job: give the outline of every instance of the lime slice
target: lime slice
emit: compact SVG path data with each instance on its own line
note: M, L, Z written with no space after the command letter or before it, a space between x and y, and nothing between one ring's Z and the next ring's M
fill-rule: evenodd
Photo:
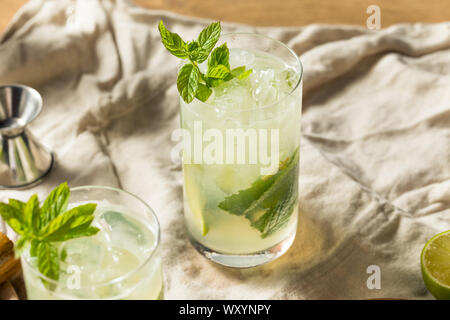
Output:
M427 242L423 249L421 256L421 266L423 279L427 288L436 299L445 300L450 300L450 230L436 235Z
M200 166L195 164L191 164L187 165L184 165L183 172L184 170L184 180L185 186L186 200L188 204L191 215L193 221L201 232L203 237L207 234L209 230L204 218L203 212L206 202L200 191L200 184L198 180L200 179L202 174Z

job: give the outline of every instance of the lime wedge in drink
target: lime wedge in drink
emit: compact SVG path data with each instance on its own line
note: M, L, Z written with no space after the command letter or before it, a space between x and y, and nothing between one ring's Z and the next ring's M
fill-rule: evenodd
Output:
M209 230L204 218L203 212L206 202L199 188L202 184L195 180L202 178L202 173L197 171L201 170L201 166L197 164L190 164L188 165L184 165L184 173L186 200L188 204L192 219L197 225L203 236L207 234Z
M233 192L233 191L243 178L242 173L238 174L237 175L237 170L231 166L226 166L220 170L217 170L217 176L215 179L215 183L220 190L227 194L229 194Z
M427 288L436 299L446 300L450 300L450 230L436 235L427 242L423 249L421 256L421 266L423 279Z

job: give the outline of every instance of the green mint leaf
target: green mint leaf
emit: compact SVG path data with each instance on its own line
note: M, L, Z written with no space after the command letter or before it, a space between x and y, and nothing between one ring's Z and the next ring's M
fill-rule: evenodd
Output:
M246 68L245 66L239 66L241 67L237 67L231 70L231 75L232 73L233 77L237 77L244 72L245 72Z
M194 98L197 92L199 81L199 72L198 68L191 64L185 64L181 69L178 75L177 82L177 87L181 97L186 103L190 103Z
M265 238L284 226L292 213L297 198L298 174L298 148L291 157L285 162L281 164L277 173L273 175L262 177L257 180L248 188L240 191L225 198L218 206L220 208L232 214L246 217L250 222L252 226L261 232L261 237Z
M166 28L161 20L159 24L159 30L161 38L163 44L169 52L171 52L175 56L184 59L188 58L187 47L186 43L184 42L178 34L170 32Z
M21 212L23 212L24 209L26 205L26 203L19 200L13 199L9 199L8 201L9 205L13 206L15 208Z
M58 216L54 219L48 223L48 224L40 233L41 238L45 239L45 241L61 241L66 234L71 230L82 225L88 225L92 222L93 218L93 214L96 208L96 204L89 203L71 209Z
M62 232L59 232L45 238L55 242L61 242L76 238L90 236L94 235L101 230L95 227L91 227L90 225L94 218L94 216L84 216L76 219L72 225L69 229ZM72 226L76 224L78 226Z
M201 48L199 48L197 49L191 53L189 53L189 58L193 61L197 61L195 62L201 63L207 59L209 54Z
M212 52L208 60L208 69L212 68L218 65L222 65L226 67L229 71L230 67L229 60L229 50L226 43L225 43L219 47L215 48Z
M227 197L220 203L219 203L218 207L232 214L242 216L240 215L245 215L247 209L269 189L272 185L276 179L275 175L271 175L273 176L259 178L259 179L252 183L250 187L246 189L238 191L238 192Z
M209 87L216 87L223 83L224 82L228 80L224 79L219 79L211 78L207 78L206 82Z
M237 75L237 78L242 80L243 79L249 76L253 71L253 69L249 69L239 75L238 77Z
M0 215L10 226L14 231L21 235L15 245L15 252L16 256L21 254L24 249L29 247L29 253L31 257L36 257L38 269L42 274L51 279L59 280L59 261L58 252L52 242L58 242L76 238L94 235L99 232L98 228L90 226L94 218L94 213L96 208L96 204L92 203L82 205L73 208L67 211L70 193L67 183L63 183L52 191L44 202L42 208L39 207L39 201L37 195L33 195L26 203L15 199L9 199L8 204L4 203L0 203ZM51 289L55 288L42 278L44 285Z
M208 56L211 51L214 47L219 39L221 31L221 27L220 22L214 22L201 31L201 32L198 37L198 42L200 46L206 52Z
M31 257L37 257L38 252L37 250L39 243L39 241L35 239L32 239L30 242L30 249L29 253Z
M18 258L21 254L29 240L26 236L21 236L16 242L14 246L14 253L16 258Z
M62 183L49 194L44 203L40 211L40 221L35 221L39 229L44 228L48 223L62 213L67 209L70 194L70 190L67 183Z
M229 76L230 72L228 68L226 66L222 65L217 65L209 69L208 67L208 70L206 75L208 78L221 79L225 79Z
M60 255L60 260L64 262L67 258L67 250L65 247L61 250Z
M101 230L95 227L90 226L86 228L85 227L81 227L69 230L68 232L61 237L59 241L65 241L77 238L83 237L92 236L96 234Z
M201 53L201 48L197 41L192 41L187 44L187 50L189 59L193 61L197 61L198 58Z
M293 194L293 190L289 192L285 196L280 199L275 206L269 207L265 213L255 221L251 221L251 225L259 231L261 232L261 237L265 238L271 235L277 231L281 229L288 223L294 208L296 204L296 198Z
M196 94L196 98L201 101L204 102L206 102L212 93L212 90L205 85L201 83L199 83L198 89Z
M37 263L39 271L44 275L49 278L55 280L59 280L59 259L57 249L53 245L48 242L40 242L37 247Z
M199 47L200 49L200 46L198 42L196 41L192 41L187 43L187 47L188 53L195 52Z
M38 197L35 193L28 201L25 205L22 210L25 224L29 227L28 228L34 232L36 232L40 229L38 224L40 212L39 201Z
M231 70L231 75L232 73L233 77L237 77L239 79L243 79L247 77L251 74L253 70L251 69L246 70L246 67L244 66L240 66L242 67L238 67Z
M208 58L209 54L206 50L201 47L198 42L194 41L188 43L188 51L189 59L196 62L200 63L204 61Z
M230 72L229 55L229 50L226 43L214 49L219 39L221 31L221 27L220 22L214 22L201 31L197 39L189 42L183 41L178 34L170 32L160 20L159 27L162 44L174 55L183 59L189 59L190 63L186 64L180 69L177 80L177 87L181 97L186 103L190 103L195 98L204 102L211 96L212 92L210 88L218 86L225 81L229 81L235 77L242 79L248 76L252 71L241 67L234 69L234 74ZM208 60L206 76L200 72L198 64Z
M25 236L28 232L29 230L26 224L23 220L23 215L21 211L20 211L15 207L8 204L2 203L0 203L0 214L1 216L15 232L22 236Z
M16 242L14 246L15 250L17 249L20 250L22 249L29 239L26 237L20 237Z

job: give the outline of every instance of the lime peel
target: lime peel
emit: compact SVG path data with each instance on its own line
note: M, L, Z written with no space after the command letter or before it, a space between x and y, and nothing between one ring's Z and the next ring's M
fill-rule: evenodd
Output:
M450 300L450 230L438 234L431 238L425 245L421 254L421 267L423 279L427 288L436 299L445 300Z

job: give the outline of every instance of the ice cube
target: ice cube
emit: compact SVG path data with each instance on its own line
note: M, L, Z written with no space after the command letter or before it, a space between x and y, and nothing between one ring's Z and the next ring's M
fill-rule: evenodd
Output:
M94 288L94 291L98 298L107 297L124 296L128 295L126 291L132 289L132 283L136 284L140 279L135 275L128 276L125 287L122 282L112 283L107 283L107 282L130 273L140 265L140 260L133 254L127 250L115 247L108 247L102 264L101 273L102 285Z
M229 61L231 68L235 68L241 66L246 66L247 70L253 67L255 62L255 55L249 51L237 48L231 48L230 51L229 57Z
M79 269L81 278L81 284L90 284L102 280L102 275L101 268L107 248L95 237L84 237L67 241L61 246L60 250L65 252L66 257L62 266L63 271L68 271L69 267L75 267Z
M65 262L68 264L83 265L88 266L90 265L97 266L99 262L97 261L101 261L103 257L105 252L105 248L96 238L92 237L84 237L71 240L64 243L62 250L64 250L66 254Z
M103 273L107 279L113 279L120 276L125 274L133 270L139 266L140 262L138 258L133 254L129 251L125 249L117 247L109 247L106 252L103 262Z
M248 81L244 81L236 78L229 81L223 83L215 88L214 105L224 108L232 108L232 110L250 108L254 103L251 97L251 88L249 85Z
M251 79L252 84L253 88L253 97L256 101L257 105L265 105L276 102L278 98L278 93L277 82L275 78L275 73L273 69L265 69L261 70L255 71Z
M154 237L150 230L146 228L143 224L117 211L106 211L100 216L99 223L103 229L103 233L109 245L125 249L137 254L145 252L152 249L154 242Z
M283 93L288 94L294 88L298 81L298 73L294 70L290 68L287 68L283 70L278 72L277 71L276 78L280 85L280 87Z

